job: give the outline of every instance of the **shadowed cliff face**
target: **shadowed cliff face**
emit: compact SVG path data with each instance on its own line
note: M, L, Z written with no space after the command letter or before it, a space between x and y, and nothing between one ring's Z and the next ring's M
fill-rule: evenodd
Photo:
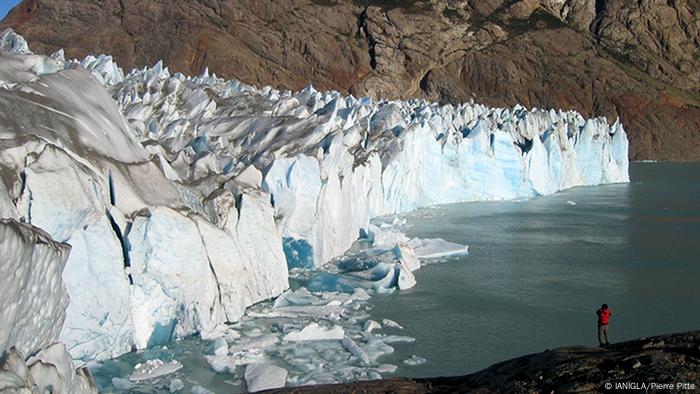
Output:
M283 0L279 1L243 0L230 1L216 0L181 1L151 0L25 0L0 23L0 28L11 27L25 37L35 52L46 53L65 47L67 57L80 58L89 53L111 53L123 68L142 67L163 59L171 70L195 75L206 67L217 75L254 84L297 89L310 83L321 89L335 89L353 94L387 98L424 97L445 102L456 102L471 99L491 105L510 106L520 102L528 107L575 109L588 116L620 117L630 135L631 159L700 160L700 1L618 0L443 0L421 1L399 0Z

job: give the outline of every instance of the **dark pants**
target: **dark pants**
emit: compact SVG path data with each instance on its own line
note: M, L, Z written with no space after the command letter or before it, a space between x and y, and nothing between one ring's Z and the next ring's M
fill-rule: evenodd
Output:
M608 334L608 325L606 324L598 324L598 340L600 345L609 345Z

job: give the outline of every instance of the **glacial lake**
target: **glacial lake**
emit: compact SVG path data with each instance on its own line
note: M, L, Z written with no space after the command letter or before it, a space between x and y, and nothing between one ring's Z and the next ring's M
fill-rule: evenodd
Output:
M554 195L520 202L473 203L449 205L420 210L407 215L406 234L423 238L439 238L469 245L470 255L443 263L425 266L415 273L418 285L409 290L374 298L371 314L377 318L386 317L400 322L405 327L404 334L417 338L414 343L397 345L395 354L386 356L385 361L399 365L396 376L422 377L471 373L507 359L552 348L571 345L597 346L595 310L604 302L609 304L613 313L609 332L613 342L660 334L700 329L700 164L650 163L631 163L631 183L571 189ZM413 354L426 358L427 362L419 366L405 366L400 362Z
M393 343L394 353L381 356L379 362L397 365L399 369L383 377L401 376L420 377L471 373L497 362L550 348L572 345L597 346L595 310L605 301L613 311L610 332L612 342L659 334L700 329L700 164L632 163L631 183L571 189L551 196L516 202L484 202L447 205L419 210L403 216L407 221L402 230L412 237L437 238L469 245L469 255L427 265L414 273L418 282L414 288L389 294L374 295L369 302L369 314L377 321L387 318L399 322L405 329L391 333L414 337L413 343ZM183 379L187 389L197 384L217 392L243 391L242 370L233 375L214 373L203 360L211 351L211 345L195 338L189 338L160 349L128 354L92 369L103 392L165 392L171 378ZM185 365L176 373L128 390L116 389L109 384L111 377L127 377L136 363L155 356L175 357ZM423 364L411 366L402 363L413 355L427 359Z

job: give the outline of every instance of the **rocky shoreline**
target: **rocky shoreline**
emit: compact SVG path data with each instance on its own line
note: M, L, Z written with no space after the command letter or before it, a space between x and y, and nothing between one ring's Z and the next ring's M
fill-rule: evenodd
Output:
M584 392L616 392L630 390L649 392L697 392L700 388L700 330L633 340L615 344L605 348L577 346L559 348L525 356L499 363L473 374L463 376L416 379L401 378L331 385L309 386L266 391L272 393L439 393L470 392L486 393L505 392L573 393Z

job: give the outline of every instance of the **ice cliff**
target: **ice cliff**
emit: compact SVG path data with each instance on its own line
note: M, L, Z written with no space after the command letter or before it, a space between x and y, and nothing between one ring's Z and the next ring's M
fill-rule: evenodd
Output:
M112 62L90 60L87 65L104 80L134 131L171 179L184 183L204 185L221 174L232 175L261 171L254 182L262 181L262 189L271 194L277 224L285 240L285 252L301 265L320 264L346 251L372 216L400 213L435 204L471 201L516 199L544 195L575 186L628 181L627 138L619 122L609 126L603 118L585 120L577 112L492 108L472 103L443 106L423 101L381 101L343 96L337 92L316 92L311 86L299 92L259 89L234 81L224 81L206 73L196 78L172 75L159 63L150 69L134 70L125 76Z
M63 344L57 343L64 321L69 300L62 275L70 249L69 245L56 242L42 230L30 225L17 222L13 219L0 219L0 254L3 260L0 266L0 323L0 392L27 392L88 393L97 393L88 369L75 369L70 355Z
M165 176L157 159L144 148L106 90L82 67L39 56L6 52L0 53L0 78L5 88L0 90L0 177L0 205L3 217L20 219L43 229L55 240L72 246L63 275L70 300L59 337L75 358L83 362L115 357L136 347L142 348L211 328L222 322L238 320L247 305L278 295L288 287L286 263L269 196L258 188L247 186L229 177L204 193L194 186L172 181Z
M493 108L471 103L443 106L423 101L377 101L307 88L299 92L279 91L268 87L260 89L205 73L194 78L171 73L161 64L124 74L108 55L66 62L60 52L49 58L31 54L19 37L5 31L0 54L0 217L19 219L45 230L55 241L72 245L62 276L70 299L59 337L75 359L88 363L161 343L239 319L248 305L280 295L288 286L288 267L315 267L343 254L361 235L372 237L371 218L440 203L525 198L548 194L574 186L628 181L627 137L619 122L609 126L604 119L585 119L575 112ZM411 245L398 239L391 255L400 262L394 280L412 286Z

